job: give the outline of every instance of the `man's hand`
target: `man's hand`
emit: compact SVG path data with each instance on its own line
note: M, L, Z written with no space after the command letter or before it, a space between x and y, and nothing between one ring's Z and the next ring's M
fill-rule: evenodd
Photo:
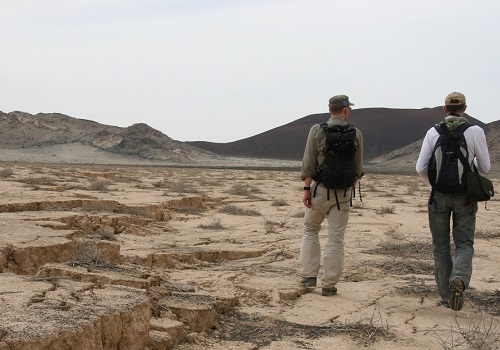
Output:
M306 190L304 191L303 200L303 204L308 208L312 207L311 206L311 192L310 190Z

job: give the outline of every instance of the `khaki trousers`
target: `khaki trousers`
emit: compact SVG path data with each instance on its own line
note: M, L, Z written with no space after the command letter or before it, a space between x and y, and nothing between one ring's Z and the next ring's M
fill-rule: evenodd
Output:
M340 206L340 210L338 210L334 191L333 189L327 190L322 184L318 185L313 182L311 192L313 197L315 188L317 192L311 200L311 208L306 208L304 220L304 230L301 247L300 256L303 277L317 277L320 269L321 255L321 247L319 235L322 223L326 217L328 224L328 232L327 239L323 254L323 261L324 273L321 280L323 288L333 288L340 279L343 270L344 262L344 236L349 217L352 191L348 189L345 195L343 189L336 190ZM329 190L329 201L327 198Z

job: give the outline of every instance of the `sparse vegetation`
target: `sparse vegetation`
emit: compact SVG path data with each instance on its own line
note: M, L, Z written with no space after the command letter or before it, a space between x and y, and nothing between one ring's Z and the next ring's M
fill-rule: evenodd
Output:
M262 214L256 210L252 209L247 209L239 207L234 205L229 204L224 206L220 209L220 212L232 215L251 216L261 216Z
M220 218L214 218L211 223L203 224L198 225L198 228L204 229L217 230L221 230L226 228L222 225Z
M476 238L483 239L478 250L475 277L465 295L466 303L462 312L456 313L437 304L439 296L432 272L432 247L426 214L425 197L420 202L408 196L402 183L387 197L394 183L393 177L368 175L376 193L368 193L365 202L353 201L353 209L358 209L350 222L346 242L348 257L344 276L339 285L339 296L325 299L319 296L321 285L308 296L297 284L301 234L305 208L297 195L296 174L291 171L271 173L281 179L269 181L270 172L223 169L174 169L168 177L163 166L147 168L106 166L109 170L121 176L119 184L116 176L108 178L100 166L55 165L56 170L27 171L20 165L14 165L15 177L2 182L5 199L2 208L8 221L16 215L15 210L38 210L18 216L30 228L34 221L40 228L20 238L34 245L44 243L48 237L39 235L53 229L57 236L74 237L75 250L66 261L78 270L50 263L42 276L62 288L71 283L59 269L66 269L79 279L88 278L80 287L93 289L68 295L68 302L76 302L78 296L99 296L101 286L107 287L107 280L147 286L147 296L152 298L155 318L168 311L162 300L175 294L183 305L193 296L205 303L211 293L227 311L216 313L217 323L178 344L179 348L204 347L263 349L282 342L285 347L310 348L328 347L330 337L335 337L349 348L424 347L432 342L437 349L441 346L431 335L435 323L446 349L495 349L489 339L499 340L496 331L500 314L500 292L496 290L499 280L492 264L494 251L485 249L494 246L500 236L500 229L496 229L493 205L481 213ZM318 310L319 322L300 321L304 298L335 304L354 288L361 293L350 295L353 302L343 308ZM3 249L0 257L4 270L22 267L20 250L16 242L11 251ZM37 193L25 185L20 196L17 180L29 177L51 179L57 186L41 186ZM111 184L112 193L85 192L97 175ZM181 197L171 190L170 184L182 194L193 187L206 195ZM120 252L123 266L108 261L117 254L118 244L122 245ZM328 222L325 220L320 236L323 247L326 242ZM291 318L278 317L283 307L298 317ZM103 270L126 271L127 276L104 274ZM10 225L4 230L5 244L9 241ZM393 330L386 320L386 313L390 323L402 325ZM174 198L160 198L162 191ZM476 308L485 313L482 322ZM232 296L228 300L219 298L220 294ZM183 289L186 281L194 290ZM453 324L453 317L457 317L459 325ZM49 258L57 262L59 254ZM233 302L243 307L230 307ZM262 192L261 199L253 195ZM65 257L73 251L63 251ZM44 269L36 264L33 269Z
M347 322L342 323L338 322L326 325L306 325L273 318L256 314L248 314L233 312L218 315L217 323L218 335L216 336L229 341L247 342L255 344L255 349L263 348L275 341L293 336L298 336L303 339L317 339L326 336L331 336L337 334L347 334L361 346L366 347L382 338L388 340L393 339L394 337L387 322L383 320L379 307L376 306L371 316L359 320L355 322Z
M73 266L90 265L99 265L104 263L104 259L102 253L96 243L90 242L76 242L75 245L75 252L74 259L69 264Z
M195 186L191 183L187 181L174 181L169 183L167 187L168 187L171 192L174 192L182 194L183 193L188 193L192 194L195 193L199 193L199 191L196 186Z
M433 263L429 261L413 261L404 259L404 261L396 260L390 260L383 262L374 263L373 265L381 269L386 273L389 273L393 275L398 275L417 274L421 275L428 274L432 274L433 270Z
M264 222L265 232L268 233L273 233L277 231L277 227L279 226L279 223L274 221L266 220Z
M114 232L113 228L109 227L100 227L96 230L95 235L96 235L98 239L112 241L116 241L117 239Z
M47 177L30 177L26 178L19 181L22 182L26 184L38 186L44 185L49 186L53 186L54 184L55 183L53 178Z
M288 204L286 200L281 198L282 199L277 199L272 202L272 206L279 206L277 207L287 206Z
M5 178L11 177L14 173L13 172L10 168L4 168L0 169L0 177Z
M493 238L500 238L500 229L488 229L490 230L483 229L479 229L481 230L476 230L475 235L476 238L492 239Z
M240 183L236 183L230 188L229 193L233 195L248 196L260 193L262 192L260 189L254 186L247 184L239 182Z
M105 192L109 190L109 186L111 185L111 181L106 179L98 178L99 179L95 179L91 184L90 183L89 190L94 191Z
M277 228L285 228L288 222L290 217L289 212L288 214L281 216L277 217L277 221L271 220L266 219L264 222L265 230L266 233L270 233L277 232Z
M364 203L362 202L354 202L353 200L352 209L364 209L365 207Z
M406 241L396 240L392 239L381 242L377 247L372 249L366 252L373 254L387 255L395 257L414 258L421 260L433 260L433 249L431 241L422 240Z
M391 202L397 204L403 204L408 202L404 199L402 198L398 198L396 199L395 199Z
M496 289L497 290L485 292L481 292L473 290L469 290L466 294L466 298L470 301L474 303L477 307L486 312L493 315L500 316L500 290Z
M394 214L395 212L395 206L383 206L376 210L376 213L381 215L390 214Z
M500 332L499 327L493 316L489 316L484 314L481 310L476 318L476 314L469 314L465 320L457 316L454 318L455 324L451 326L450 330L440 329L432 331L436 339L437 338L441 346L446 350L465 348L473 350L496 350L500 349Z

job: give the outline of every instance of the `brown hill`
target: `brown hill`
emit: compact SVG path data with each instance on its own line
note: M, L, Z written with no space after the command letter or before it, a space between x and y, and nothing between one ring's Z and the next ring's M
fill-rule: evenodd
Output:
M349 122L362 130L365 141L365 157L368 161L382 155L399 149L421 139L429 128L444 118L442 107L434 107L436 108L408 109L371 108L353 110ZM308 131L312 125L328 120L329 113L310 115L273 129L251 137L228 143L214 143L198 141L188 143L192 145L218 154L230 156L301 160ZM467 116L471 123L484 127L487 125L473 117Z
M217 166L256 167L296 167L301 159L307 134L312 125L327 120L328 114L313 114L257 135L230 143L190 142L179 142L143 123L139 123L125 128L106 125L57 113L31 115L23 112L0 113L0 147L3 151L0 160L11 161L73 163L135 163L159 164L164 162L179 164L193 164ZM441 107L420 109L400 109L374 108L354 110L349 121L364 132L366 163L382 170L389 168L394 171L413 171L422 139L429 127L441 120L443 116ZM487 125L469 116L469 121L484 128L488 139L492 161L495 165L500 159L500 145L496 141L500 136L500 120Z
M82 119L77 119L66 115L55 113L46 114L42 113L34 115L22 112L15 112L7 113L0 112L0 149L17 149L40 148L52 146L77 143L96 148L103 151L124 155L128 155L146 159L151 159L175 162L184 162L197 159L214 157L210 153L172 139L159 131L150 127L146 124L140 123L124 128L100 124L96 122Z

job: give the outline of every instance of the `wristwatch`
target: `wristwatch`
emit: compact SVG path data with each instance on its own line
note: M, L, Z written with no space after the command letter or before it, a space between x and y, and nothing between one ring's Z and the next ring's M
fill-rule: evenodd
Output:
M303 187L304 191L310 191L311 189L311 187L309 186L305 186Z

